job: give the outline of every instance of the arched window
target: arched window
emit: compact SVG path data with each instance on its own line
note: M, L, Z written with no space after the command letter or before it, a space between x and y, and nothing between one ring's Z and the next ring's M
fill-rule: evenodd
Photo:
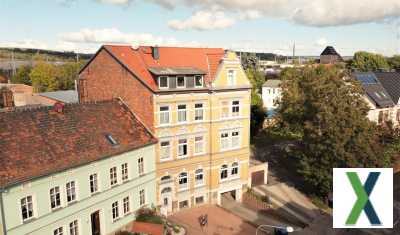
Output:
M161 183L166 183L170 181L171 180L171 176L168 175L166 176L161 177Z
M184 172L183 172L179 174L179 188L180 190L184 190L188 189L188 173Z
M239 169L239 165L238 162L234 162L233 164L232 162L231 173L232 177L234 177L238 176Z
M195 182L196 186L201 185L205 184L204 183L204 176L203 169L197 169L195 172Z
M173 190L169 187L165 187L167 188L162 189L161 194L168 193L172 191Z
M221 166L220 173L220 178L221 180L229 178L228 177L228 166L225 164Z

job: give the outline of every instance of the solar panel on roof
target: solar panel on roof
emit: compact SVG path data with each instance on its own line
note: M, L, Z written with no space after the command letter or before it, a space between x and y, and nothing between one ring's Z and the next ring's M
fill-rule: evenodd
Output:
M377 80L376 76L373 74L367 73L369 74L356 74L356 79L360 81L361 83L365 85L372 84L376 84L378 83Z

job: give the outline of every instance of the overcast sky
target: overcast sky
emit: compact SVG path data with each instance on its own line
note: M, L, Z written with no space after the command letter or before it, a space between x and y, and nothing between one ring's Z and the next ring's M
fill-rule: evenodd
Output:
M277 53L287 55L292 54L292 47L295 42L297 55L319 55L326 45L333 45L341 55L352 55L355 51L364 50L389 55L400 53L399 29L400 25L400 0L0 0L0 48L5 46L65 50L72 50L82 52L95 52L102 43L114 44L149 45L218 47L229 49Z

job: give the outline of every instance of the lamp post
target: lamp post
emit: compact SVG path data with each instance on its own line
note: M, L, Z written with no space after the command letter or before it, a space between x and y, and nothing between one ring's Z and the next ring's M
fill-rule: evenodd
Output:
M276 226L268 225L259 225L256 230L256 235L258 235L258 230L260 229L261 231L263 227L272 228L278 229L288 233L294 232L294 231L293 227L289 226L285 227Z

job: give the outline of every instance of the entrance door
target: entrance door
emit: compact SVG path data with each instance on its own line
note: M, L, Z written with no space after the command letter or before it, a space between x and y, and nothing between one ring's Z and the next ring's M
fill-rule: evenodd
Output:
M168 188L164 188L161 192L161 201L162 199L161 213L166 216L172 211L172 195L171 193L172 191L170 187L166 187Z
M99 211L97 211L91 214L91 225L92 235L99 235L101 234L100 229L100 220Z

